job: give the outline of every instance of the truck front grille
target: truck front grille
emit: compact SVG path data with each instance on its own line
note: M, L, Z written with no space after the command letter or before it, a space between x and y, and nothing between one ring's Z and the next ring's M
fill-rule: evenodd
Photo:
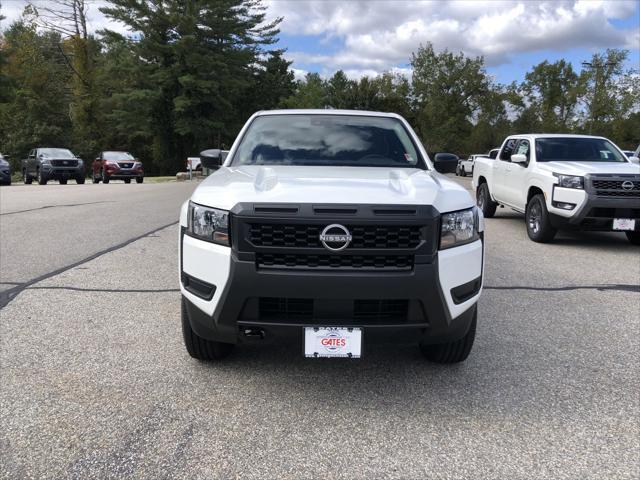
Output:
M133 167L133 163L123 163L121 162L117 165L121 168L126 168L128 169Z
M596 195L602 197L613 197L636 198L640 198L640 180L636 180L637 177L632 177L632 179L592 179L592 185L595 190Z
M317 270L329 269L333 270L337 269L361 271L372 270L387 270L404 271L413 269L414 259L413 255L316 255L310 254L258 253L256 257L257 268L297 268Z
M51 164L52 166L61 167L75 167L79 164L77 160L51 160Z
M284 247L295 248L322 248L319 238L321 232L325 225L301 224L284 224L250 223L249 240L254 246ZM378 249L399 248L403 249L416 248L420 243L421 239L420 226L413 225L409 226L403 226L389 225L385 226L367 225L345 225L353 237L348 249Z

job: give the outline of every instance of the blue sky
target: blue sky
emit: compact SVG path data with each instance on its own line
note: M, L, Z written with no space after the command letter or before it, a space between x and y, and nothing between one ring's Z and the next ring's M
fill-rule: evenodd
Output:
M310 70L328 76L340 68L354 79L364 74L372 75L387 70L395 70L410 74L410 55L421 43L432 42L437 50L462 51L469 56L484 55L488 71L500 84L521 81L532 66L545 60L552 61L564 58L573 63L577 70L581 70L581 62L590 59L592 54L610 48L624 48L630 50L627 68L640 69L640 3L636 0L574 0L538 1L534 0L496 1L410 1L352 0L348 1L270 0L269 4L270 16L284 16L279 46L287 49L287 54L299 76Z
M422 43L431 42L436 50L462 51L469 56L484 55L487 70L498 82L506 84L523 79L525 74L532 66L545 60L553 61L564 58L572 62L578 71L581 67L581 62L608 48L623 48L631 50L627 67L640 70L640 0L461 0L433 1L425 0L263 0L269 19L284 17L278 46L285 49L298 78L309 72L316 72L328 77L340 68L353 78L378 74L390 70L410 75L410 56ZM105 0L92 0L89 4L89 26L94 31L105 27L123 31L122 27L105 18L98 10ZM1 0L3 14L7 16L5 25L19 18L27 0ZM48 0L33 0L37 4Z

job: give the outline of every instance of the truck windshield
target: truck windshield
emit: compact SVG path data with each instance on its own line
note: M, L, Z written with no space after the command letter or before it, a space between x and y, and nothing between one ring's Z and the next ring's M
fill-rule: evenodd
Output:
M43 148L39 150L39 154L45 157L58 158L67 158L71 159L75 158L74 154L70 150L66 149L56 148Z
M349 166L426 168L426 167L402 122L394 118L352 115L310 114L288 114L286 115L268 115L256 117L249 126L232 160L232 165L276 165L299 166Z
M595 138L565 137L567 138L556 137L552 138L540 138L536 140L536 160L539 162L562 161L597 162L627 162L625 156L621 154L613 144L605 139Z
M106 160L117 161L134 160L134 157L130 154L126 152L114 151L104 151L103 154L103 159Z

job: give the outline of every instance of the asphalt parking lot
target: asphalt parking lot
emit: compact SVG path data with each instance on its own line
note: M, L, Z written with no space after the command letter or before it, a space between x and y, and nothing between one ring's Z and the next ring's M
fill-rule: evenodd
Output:
M129 185L114 183L108 185L22 186L0 187L0 477L5 478L77 478L129 476L139 478L553 478L640 478L640 251L619 234L560 234L553 244L535 244L527 238L522 216L502 208L487 224L486 274L474 351L464 365L444 366L427 363L413 345L382 345L369 349L362 360L311 360L303 358L299 345L240 346L231 358L213 365L191 360L182 345L177 265L177 218L179 206L196 184L180 183ZM457 180L470 187L470 179Z

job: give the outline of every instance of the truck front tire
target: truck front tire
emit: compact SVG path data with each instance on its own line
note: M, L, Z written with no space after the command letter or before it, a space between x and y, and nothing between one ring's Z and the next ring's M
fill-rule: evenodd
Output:
M33 178L28 174L26 169L24 169L23 172L23 180L25 184L32 184L33 180Z
M37 178L39 185L46 185L48 180L45 174L43 174L41 169L38 169L37 174Z
M226 343L211 341L198 336L191 327L184 299L181 302L181 314L183 338L186 349L190 356L196 359L205 361L218 360L225 358L233 351L234 345Z
M489 189L487 183L481 183L476 192L476 200L478 208L480 208L485 218L492 218L495 214L498 204L492 200L490 194Z
M475 337L477 321L477 308L473 316L472 321L466 334L461 338L455 341L441 344L428 345L422 344L420 346L421 354L428 360L437 363L447 364L458 363L467 359L472 349Z
M539 243L546 243L552 241L558 231L552 226L546 206L545 200L543 194L535 194L529 201L526 206L525 219L528 236L532 240Z

